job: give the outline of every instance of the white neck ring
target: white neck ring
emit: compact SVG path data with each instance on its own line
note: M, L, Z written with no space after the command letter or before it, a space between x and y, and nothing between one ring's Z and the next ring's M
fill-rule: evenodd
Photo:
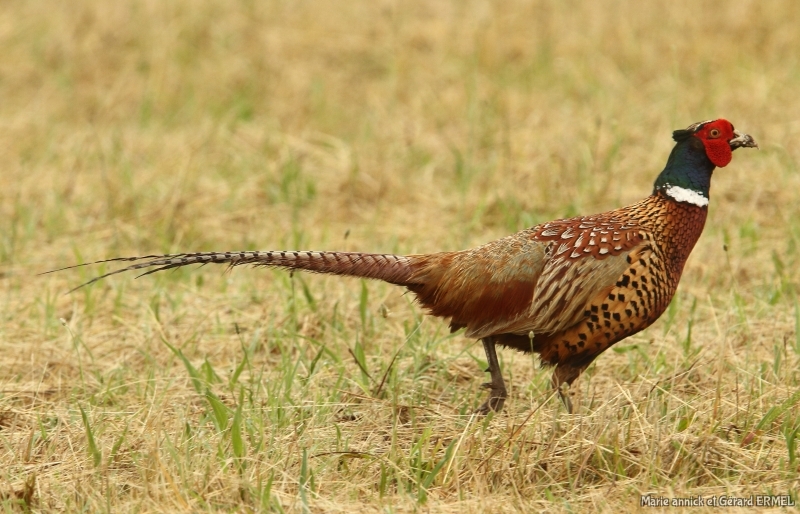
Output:
M670 197L677 201L691 204L700 207L704 207L709 204L709 200L699 192L677 186L669 185L662 190Z

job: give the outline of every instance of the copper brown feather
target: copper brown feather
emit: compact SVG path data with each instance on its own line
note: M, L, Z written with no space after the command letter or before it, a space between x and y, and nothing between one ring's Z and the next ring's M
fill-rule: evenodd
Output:
M478 410L483 413L502 410L507 393L495 349L496 344L539 354L543 363L555 366L552 382L570 412L573 406L565 390L599 354L615 343L648 327L664 312L676 290L688 256L700 236L707 218L710 178L714 169L728 164L733 150L742 147L758 147L751 136L739 133L724 119L696 123L672 134L677 143L650 196L630 206L599 214L548 222L470 250L406 256L345 252L271 251L213 252L117 258L98 262L142 261L96 278L78 288L119 272L141 269L149 273L194 264L223 263L233 267L248 264L375 279L407 287L430 314L449 320L452 331L465 328L465 336L483 340L491 377L489 398Z

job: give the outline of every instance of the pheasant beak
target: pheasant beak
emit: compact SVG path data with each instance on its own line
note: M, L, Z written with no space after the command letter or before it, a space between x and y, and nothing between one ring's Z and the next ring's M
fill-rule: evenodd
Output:
M754 147L758 149L759 147L756 141L749 134L745 134L738 131L739 130L734 130L734 138L729 141L729 143L731 150L734 150L741 147Z

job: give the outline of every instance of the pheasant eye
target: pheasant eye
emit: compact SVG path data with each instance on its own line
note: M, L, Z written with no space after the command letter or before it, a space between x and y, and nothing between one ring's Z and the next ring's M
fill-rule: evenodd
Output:
M716 138L719 137L720 133L721 132L717 129L713 129L709 132L709 136L712 138Z

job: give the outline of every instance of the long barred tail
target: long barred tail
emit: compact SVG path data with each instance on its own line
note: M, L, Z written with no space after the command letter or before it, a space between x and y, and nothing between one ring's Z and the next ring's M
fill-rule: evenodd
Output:
M296 251L242 251L238 252L209 252L122 257L109 259L52 270L43 274L89 265L112 262L140 262L99 276L74 288L71 292L113 275L134 270L149 269L136 278L156 272L194 264L227 264L231 267L244 265L265 266L304 270L316 273L323 273L376 279L399 285L408 285L413 273L416 258L389 254L378 254L342 252Z

